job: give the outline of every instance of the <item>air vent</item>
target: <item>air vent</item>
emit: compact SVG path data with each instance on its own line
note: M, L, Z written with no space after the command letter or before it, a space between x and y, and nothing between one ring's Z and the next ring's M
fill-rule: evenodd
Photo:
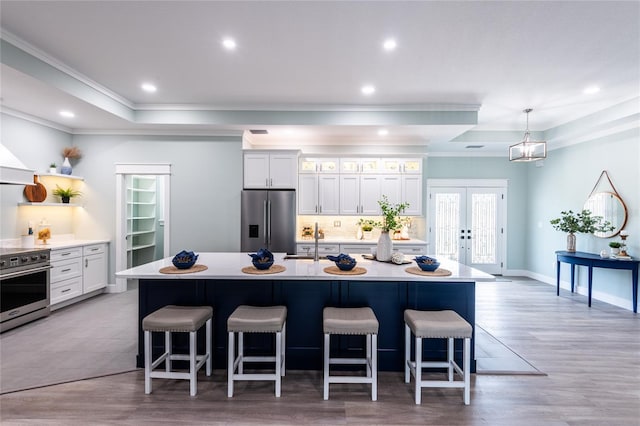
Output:
M250 132L252 134L262 134L260 135L268 134L268 131L263 129L251 129Z
M479 149L484 147L484 145L468 145L464 148L471 149Z

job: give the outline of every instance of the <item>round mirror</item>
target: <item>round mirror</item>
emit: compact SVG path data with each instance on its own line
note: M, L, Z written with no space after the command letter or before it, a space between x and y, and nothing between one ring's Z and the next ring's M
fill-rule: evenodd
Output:
M609 238L617 235L625 226L627 219L627 210L625 204L617 194L610 192L599 192L590 196L584 206L584 210L590 210L593 216L601 216L603 222L609 221L614 228L612 231L600 232L595 232L594 235L601 238Z

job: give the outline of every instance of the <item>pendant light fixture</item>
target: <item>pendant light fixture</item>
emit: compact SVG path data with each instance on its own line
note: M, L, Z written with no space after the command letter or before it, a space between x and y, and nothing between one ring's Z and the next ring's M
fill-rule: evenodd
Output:
M522 111L527 114L527 125L523 141L519 143L509 146L509 160L519 162L527 162L540 160L546 158L546 141L534 141L530 140L530 133L528 128L529 114L532 110L530 107Z

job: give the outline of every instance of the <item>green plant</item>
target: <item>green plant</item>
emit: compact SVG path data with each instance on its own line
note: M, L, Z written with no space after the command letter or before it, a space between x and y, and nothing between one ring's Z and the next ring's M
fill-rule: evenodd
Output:
M550 222L554 229L564 232L571 233L582 233L591 234L595 232L606 232L615 229L609 221L602 222L602 216L591 216L591 210L582 210L581 212L575 213L571 210L561 212L562 217L553 219Z
M623 245L621 243L616 241L609 242L609 247L614 248L619 248Z
M72 198L78 196L79 196L83 193L70 187L68 188L62 188L56 184L56 188L53 192L53 194L62 198Z
M379 227L384 231L396 230L401 227L401 220L398 216L410 205L407 203L401 203L393 205L390 204L386 195L382 195L382 200L377 201L382 211L383 221L375 224Z
M360 218L357 224L360 226L363 231L372 231L373 227L376 226L376 221L371 219L364 219Z
M53 168L57 167L55 162L52 162L49 167L52 168Z

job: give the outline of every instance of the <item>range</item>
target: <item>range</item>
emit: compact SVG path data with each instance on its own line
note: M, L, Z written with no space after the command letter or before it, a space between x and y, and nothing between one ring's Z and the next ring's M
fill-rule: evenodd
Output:
M23 324L48 315L50 311L50 249L36 248L0 248L0 333Z

